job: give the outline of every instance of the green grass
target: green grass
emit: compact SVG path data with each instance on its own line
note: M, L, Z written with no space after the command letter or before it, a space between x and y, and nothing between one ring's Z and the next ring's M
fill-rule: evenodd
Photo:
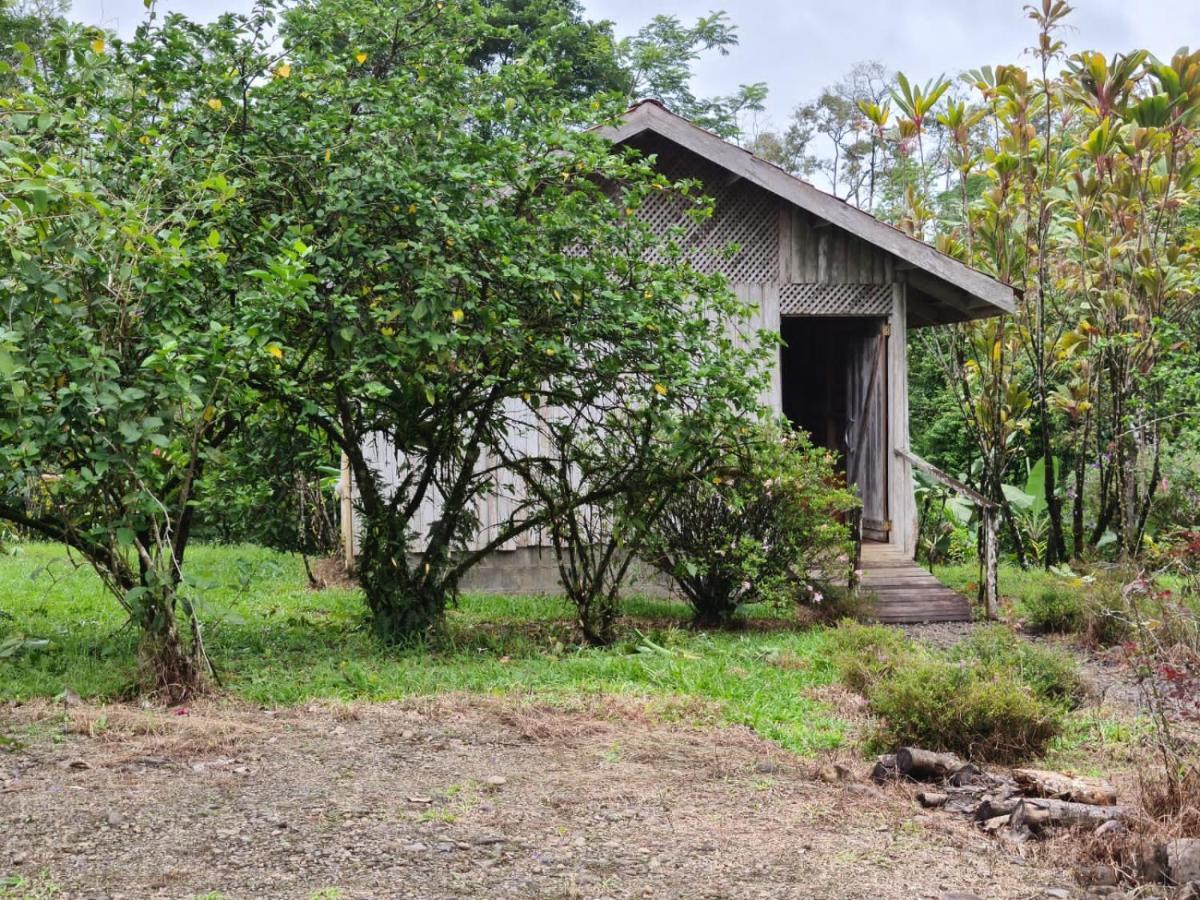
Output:
M999 589L1001 597L1014 601L1019 606L1023 598L1035 595L1048 586L1070 584L1070 580L1038 568L1023 570L1018 564L1008 561L1001 561L999 569ZM979 583L979 570L977 561L966 563L935 567L934 575L945 584L973 598Z
M226 690L235 697L266 705L294 704L318 698L382 700L456 692L527 696L554 703L607 693L649 698L676 715L704 715L747 726L786 748L805 754L841 745L844 725L827 706L807 696L810 689L834 681L829 630L758 629L732 634L702 634L686 628L687 608L663 601L631 600L624 612L642 624L610 650L580 649L571 643L571 609L562 599L467 596L449 615L447 645L434 650L385 648L366 628L360 594L353 590L309 591L299 560L255 547L198 547L189 551L188 572L199 588L208 644ZM50 641L0 660L0 701L56 696L68 686L89 700L115 699L128 687L134 666L135 639L120 608L89 570L74 566L60 546L22 544L14 555L0 558L0 645L14 636Z

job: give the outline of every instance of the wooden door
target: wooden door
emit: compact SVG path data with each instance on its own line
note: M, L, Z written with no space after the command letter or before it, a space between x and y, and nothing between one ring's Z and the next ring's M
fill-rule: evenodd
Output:
M847 362L848 370L848 412L846 438L846 458L847 482L856 486L863 504L862 530L865 539L887 542L891 526L888 505L887 455L888 451L888 366L887 351L888 341L886 323L881 320L851 337Z

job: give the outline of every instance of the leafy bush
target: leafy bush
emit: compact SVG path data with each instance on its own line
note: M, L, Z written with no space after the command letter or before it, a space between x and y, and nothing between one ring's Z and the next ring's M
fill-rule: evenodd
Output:
M1089 645L1104 647L1117 645L1127 640L1132 632L1132 624L1130 618L1130 602L1125 595L1126 580L1118 571L1100 576L1089 585L1082 598L1083 612L1078 632Z
M1030 688L1040 699L1072 707L1077 705L1086 697L1086 688L1075 660L1064 651L1038 645L1022 639L1002 625L995 625L978 631L950 652L951 660L967 663L974 663L985 669L1013 674Z
M904 662L918 652L917 648L907 640L899 630L881 625L865 625L843 621L832 634L830 641L832 661L840 680L849 688L865 695L881 680L894 674Z
M1073 633L1078 631L1083 620L1083 605L1079 592L1072 590L1065 586L1051 585L1024 599L1025 624L1032 630L1041 633Z
M1131 602L1125 597L1125 587L1128 580L1119 569L1092 576L1040 586L1026 594L1021 600L1025 624L1034 632L1075 634L1090 646L1110 646L1124 642L1131 634Z
M983 629L945 654L908 641L900 631L885 626L844 623L831 634L832 662L843 684L867 697L872 711L881 721L873 742L888 749L907 744L954 752L981 760L1014 760L1036 755L1061 731L1061 714L1083 696L1083 685L1073 661L1066 654L1026 642L1001 626Z
M869 693L870 708L882 721L875 740L888 747L911 745L957 753L965 757L985 761L1016 761L1040 754L1061 730L1061 711L1040 697L1016 675L995 667L920 655L910 658L890 676L880 681Z
M682 484L647 531L645 555L649 562L673 578L693 608L697 624L724 627L745 604L764 602L787 605L803 602L820 603L824 595L816 579L841 569L849 541L849 528L839 519L857 503L836 471L831 453L812 446L806 436L783 425L757 429L701 478L696 476Z

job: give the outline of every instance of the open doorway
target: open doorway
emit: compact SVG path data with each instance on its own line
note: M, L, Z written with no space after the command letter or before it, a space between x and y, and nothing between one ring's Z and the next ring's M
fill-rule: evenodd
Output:
M781 334L784 344L780 356L783 412L794 425L811 433L814 443L835 453L848 483L856 486L863 503L863 536L868 540L888 541L891 526L888 505L888 374L886 329L884 319L786 316L781 319Z

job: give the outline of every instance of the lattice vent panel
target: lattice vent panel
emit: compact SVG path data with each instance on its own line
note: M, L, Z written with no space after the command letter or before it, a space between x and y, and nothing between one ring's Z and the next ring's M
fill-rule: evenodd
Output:
M785 315L835 316L885 316L891 312L892 300L892 289L891 285L859 284L794 283L781 286L780 294L780 314Z
M735 180L724 170L691 156L662 154L657 169L671 179L697 179L704 183L703 193L714 200L713 216L698 223L687 214L694 202L672 193L655 194L644 205L639 215L659 233L664 234L673 227L681 230L680 244L687 260L698 270L707 274L721 273L732 283L754 283L776 281L779 276L778 198L745 181ZM668 262L664 255L656 253L651 256L653 262Z

